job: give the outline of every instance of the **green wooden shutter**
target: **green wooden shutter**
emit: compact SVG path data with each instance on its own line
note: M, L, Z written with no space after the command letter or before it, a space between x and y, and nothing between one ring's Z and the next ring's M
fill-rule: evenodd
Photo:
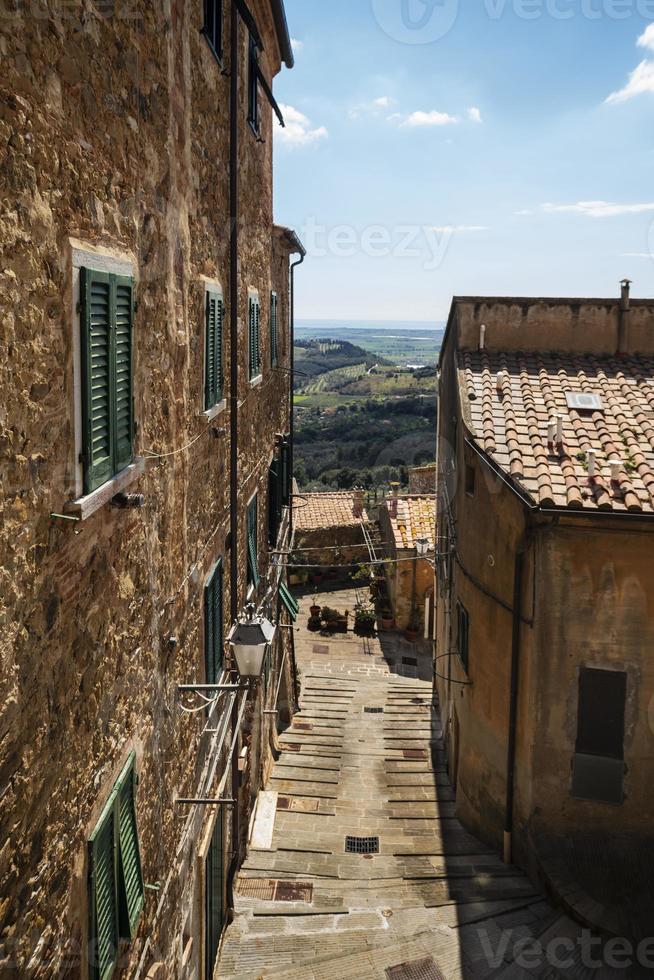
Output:
M222 371L222 334L224 311L222 299L218 293L207 293L206 300L205 335L205 410L209 410L218 404L222 397L223 380Z
M211 684L217 683L222 669L223 657L223 613L222 609L223 597L223 568L221 560L216 566L209 581L205 587L205 655L206 683Z
M293 622L296 621L299 611L299 605L291 593L282 582L280 583L279 590L280 597L284 606L290 615Z
M116 784L117 798L120 883L119 896L119 921L121 938L134 939L144 903L144 892L136 818L135 797L136 774L135 769L135 754L132 753Z
M133 381L132 350L133 318L133 281L126 277L114 276L114 308L115 314L114 347L114 375L113 382L115 429L115 472L122 470L131 463L133 454Z
M80 282L81 298L83 397L83 423L84 489L87 494L105 483L114 474L114 430L112 404L112 327L113 305L111 275L82 268Z
M248 576L249 584L258 587L260 580L258 565L258 507L256 496L248 508L247 546L248 552Z
M277 460L273 460L269 470L269 492L268 496L269 504L269 541L272 546L276 544L282 513L282 500L280 492L280 474L281 462Z
M225 901L223 815L223 807L218 807L217 816L205 865L205 978L213 978L222 932L225 922Z
M277 314L278 300L277 294L273 291L271 295L270 322L271 340L271 363L272 367L276 367L278 363L278 318Z
M114 790L89 841L89 876L90 974L93 980L108 980L116 965L119 937L115 850L115 803L117 794Z
M281 493L283 506L289 506L291 499L292 480L290 447L290 433L284 435L281 451L281 472L280 476L281 484Z
M250 380L255 377L254 364L254 352L255 348L254 325L254 302L252 298L249 299L248 316L248 347L249 369L249 376Z
M261 371L261 359L260 336L260 304L257 299L254 304L255 332L255 377L259 375Z

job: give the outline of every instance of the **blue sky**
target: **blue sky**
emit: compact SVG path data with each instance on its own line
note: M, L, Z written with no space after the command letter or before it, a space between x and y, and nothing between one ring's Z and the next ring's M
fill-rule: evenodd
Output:
M310 251L297 283L298 316L310 318L444 320L453 294L618 296L620 278L630 276L637 296L654 295L654 80L654 0L458 0L286 0L287 16L296 48L296 67L275 79L276 96L286 109L287 132L276 132L275 172L276 220L296 227Z

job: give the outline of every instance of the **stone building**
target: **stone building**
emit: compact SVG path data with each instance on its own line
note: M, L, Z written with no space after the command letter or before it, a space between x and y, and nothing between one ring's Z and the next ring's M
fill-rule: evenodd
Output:
M295 494L294 499L293 515L295 535L295 555L298 565L315 566L307 571L298 566L293 580L314 578L317 573L321 579L324 571L334 576L348 577L357 565L369 560L369 550L362 528L366 526L373 535L375 531L369 521L362 490Z
M0 973L28 977L210 978L231 901L231 882L246 849L252 800L270 765L279 727L294 709L292 604L282 584L282 565L268 553L288 546L290 517L290 255L304 250L292 232L272 225L273 77L293 60L282 0L171 0L167 3L74 1L56 4L12 4L0 23L0 251L0 564L2 584L0 599ZM249 599L278 626L261 679L251 691L180 692L179 687L236 680L224 636ZM234 800L219 806L181 801Z
M436 497L434 493L400 495L394 492L382 505L379 512L380 533L384 546L384 553L390 560L386 567L386 576L389 600L397 628L414 632L427 639L433 637L434 619L434 564L436 509ZM424 554L418 555L418 541L426 542Z
M586 855L578 869L581 879L614 864L616 883L625 873L615 855L626 851L642 856L651 839L654 799L650 776L654 754L652 737L654 605L654 301L631 301L626 281L621 300L505 299L454 299L441 357L439 436L437 687L444 713L451 775L457 787L457 810L467 825L535 873L547 869L548 855L570 845ZM602 909L607 893L589 905Z

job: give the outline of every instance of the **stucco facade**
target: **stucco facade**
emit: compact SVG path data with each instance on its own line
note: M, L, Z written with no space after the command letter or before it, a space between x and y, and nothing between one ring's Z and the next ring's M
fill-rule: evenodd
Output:
M649 357L654 346L654 303L622 301L458 300L454 302L441 360L438 463L439 468L436 683L445 716L450 771L457 788L457 812L468 826L537 876L543 855L559 842L580 835L609 860L614 839L632 840L635 849L650 840L654 801L649 779L654 753L651 705L654 697L654 674L649 653L653 636L654 558L648 454L636 448L645 418L633 399L649 393ZM624 693L601 718L592 715L599 698L583 694L590 681ZM571 409L566 392L601 393L600 407L588 412ZM604 750L592 746L606 740L606 729L616 729L617 744ZM531 372L528 351L538 351L540 367ZM561 420L551 418L556 401Z
M103 5L85 1L40 9L24 4L2 19L0 101L0 287L0 570L0 797L0 969L31 977L93 977L89 898L89 842L121 770L135 751L135 804L145 901L132 941L120 942L115 975L197 978L211 975L205 910L207 849L220 810L223 821L223 918L227 911L229 875L245 850L253 796L270 768L278 727L295 708L292 633L280 627L265 677L239 716L240 732L232 733L225 697L211 726L204 713L185 714L179 684L205 684L206 587L217 563L223 561L222 621L225 635L234 605L242 609L248 592L246 510L255 493L258 500L257 550L261 582L252 597L275 622L290 623L276 592L281 569L268 560L270 467L290 426L289 256L296 246L272 218L272 109L259 85L260 138L247 120L249 37L240 20L238 55L238 281L230 282L230 36L234 4L222 3L222 64L208 42L202 1ZM80 277L87 268L133 280L132 365L134 424L131 466L93 496L83 491ZM284 58L292 63L281 3L255 0L249 5L262 42L260 69L270 85ZM208 292L223 297L222 400L206 413L206 306ZM253 384L248 372L248 296L259 295L261 371ZM180 806L177 798L228 796L237 789L237 807ZM271 362L270 293L277 293L278 357ZM238 404L237 473L230 466L232 404ZM230 483L237 484L238 540L231 540ZM286 509L275 546L280 550L289 539ZM235 785L228 756L231 745L242 769ZM237 306L237 346L230 344L230 313ZM230 385L232 359L238 359L236 399ZM230 576L232 549L236 549L238 580ZM222 679L229 679L229 654L224 650ZM234 812L238 813L239 841L233 840Z

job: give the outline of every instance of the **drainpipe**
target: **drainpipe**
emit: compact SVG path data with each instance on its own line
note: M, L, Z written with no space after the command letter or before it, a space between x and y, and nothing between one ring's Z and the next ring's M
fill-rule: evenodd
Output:
M238 549L239 531L238 508L238 388L239 376L238 311L239 307L238 256L239 241L238 152L239 16L235 0L231 1L230 88L230 340L230 615L232 624L237 623L239 608L238 571ZM238 752L234 750L231 761L232 771L232 799L237 802L231 807L232 819L232 859L228 875L227 899L229 910L235 908L233 887L239 864L240 841L239 812L238 804L240 784L238 765ZM235 736L239 723L238 698L234 698L231 720L232 731ZM240 680L232 653L231 676L232 683L238 684Z
M293 506L292 483L294 471L294 342L295 320L295 269L303 263L307 253L297 240L300 246L300 258L290 265L290 296L289 300L290 312L289 320L290 324L290 403L289 426L290 439L289 456L289 465L291 485L291 495L289 511L289 535L292 540L293 528Z
M513 842L516 756L517 750L517 729L520 687L520 667L523 589L525 556L533 536L534 528L531 522L531 516L528 512L525 521L525 528L515 555L512 624L512 642L508 742L506 788L505 826L504 837L504 862L510 865L513 861Z

